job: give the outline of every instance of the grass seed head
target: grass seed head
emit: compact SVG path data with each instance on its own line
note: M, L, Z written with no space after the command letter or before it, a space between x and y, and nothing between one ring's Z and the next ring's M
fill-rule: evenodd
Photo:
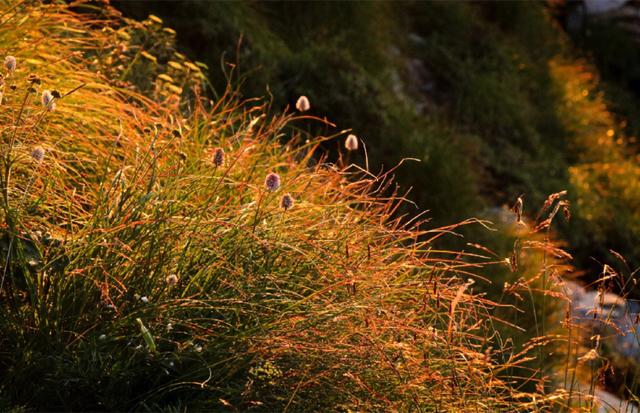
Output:
M280 187L281 183L281 179L279 175L275 173L271 172L273 173L269 173L265 179L265 186L267 190L273 192L277 190Z
M293 197L289 194L286 194L282 197L281 202L281 207L286 211L290 209L294 206L294 201Z
M302 95L298 99L296 103L296 109L301 112L304 112L309 110L310 108L310 104L309 100L306 96Z
M31 155L32 157L35 161L40 162L44 159L45 155L45 151L41 146L37 146L32 150Z
M225 160L225 151L221 148L216 148L214 152L213 160L214 166L219 167L223 165Z
M176 285L178 281L178 278L176 274L171 274L165 278L168 285L172 287Z
M44 90L41 97L42 102L43 106L47 108L47 110L52 111L55 109L55 102L53 102L54 98L52 94L49 90Z
M358 150L359 144L358 139L355 135L351 134L349 134L345 142L345 148L349 151L354 151Z
M15 71L17 64L16 58L14 56L8 55L10 56L6 56L4 62L4 66L7 71L11 73Z

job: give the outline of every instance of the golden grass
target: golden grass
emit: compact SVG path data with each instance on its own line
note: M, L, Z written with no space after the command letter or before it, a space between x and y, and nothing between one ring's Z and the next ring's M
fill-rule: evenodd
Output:
M129 74L143 57L153 63L154 55L132 41L127 29L144 31L144 26L127 25L105 7L102 16L73 13L67 6L14 2L0 12L0 46L18 59L17 71L6 77L0 114L4 147L2 221L5 280L0 301L7 316L1 325L6 350L0 358L3 371L2 397L10 404L34 409L149 410L173 407L319 411L546 411L564 405L571 396L552 381L545 389L541 369L527 367L543 344L566 340L564 332L542 337L515 349L497 333L496 324L509 324L493 313L500 306L474 291L472 280L483 283L493 267L506 265L503 259L478 252L439 251L436 240L478 220L471 220L444 228L432 228L418 216L411 220L394 214L403 198L393 191L390 173L377 176L353 164L342 169L326 163L318 147L322 141L344 136L311 138L291 127L291 123L322 121L309 116L271 113L264 100L239 101L232 87L211 103L199 97L200 72L190 68L192 97L184 94L185 87L155 87L143 95L133 84L103 74ZM562 255L548 237L527 240L523 235L522 249L514 248L513 260L521 254L549 257L532 276L513 286L507 293L554 294L545 276L559 277ZM46 89L60 92L54 112L42 107L38 96ZM283 185L276 191L265 191L264 178L270 172L278 172ZM35 145L45 148L45 158L37 163L29 156ZM281 196L290 193L296 206L286 211L281 208ZM213 156L215 148L225 149L225 163L216 166ZM523 382L538 383L536 391L518 389ZM36 74L41 83L30 85L29 74ZM531 229L531 233L545 232L547 224ZM158 75L155 84L170 81ZM129 44L123 56L119 44ZM531 379L517 379L526 371Z

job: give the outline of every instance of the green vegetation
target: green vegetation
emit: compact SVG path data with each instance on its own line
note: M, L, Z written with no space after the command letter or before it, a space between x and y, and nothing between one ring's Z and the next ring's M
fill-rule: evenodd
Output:
M584 342L565 316L562 277L573 269L551 225L569 215L565 184L577 209L577 219L562 224L565 238L587 243L598 239L606 249L612 218L623 219L615 229L635 235L635 211L626 206L636 198L616 173L631 181L636 168L616 138L615 121L598 92L591 68L566 57L566 41L552 26L543 8L529 4L487 5L410 3L397 8L385 3L308 4L274 3L188 3L193 33L215 39L208 66L193 62L175 49L175 32L154 15L141 22L123 19L108 6L13 2L0 8L0 48L17 61L6 60L1 87L2 158L0 162L0 255L2 259L0 341L0 409L15 411L444 411L591 411L595 406L593 385L603 374L584 356L600 350L599 342ZM526 192L526 210L491 210L489 206L513 201ZM357 152L344 149L346 127L362 138ZM301 113L291 108L300 94L310 96L312 111ZM236 58L233 52L239 32L247 34ZM595 204L625 194L607 210ZM423 162L408 162L392 170L403 158L416 156ZM421 90L401 79L414 79Z
M241 65L239 73L246 73L242 89L246 96L263 96L266 84L277 109L292 105L301 93L310 97L314 113L335 122L338 129L351 128L366 141L371 169L390 168L404 158L417 158L421 162L406 162L394 174L404 191L412 187L409 197L439 225L477 215L487 207L510 205L523 193L528 208L534 209L551 193L567 190L576 209L572 222L561 229L579 268L598 274L600 263L611 260L610 248L625 256L633 268L640 266L640 252L633 241L639 235L635 210L640 196L634 185L636 150L633 128L635 100L626 93L612 105L601 95L603 90L621 90L625 84L601 83L594 68L588 64L551 17L544 3L518 2L443 3L435 2L372 3L290 2L249 2L237 7L227 3L190 1L178 10L168 3L152 5L133 1L120 7L143 18L150 8L178 30L182 46L210 66L214 85L221 90L227 79L218 75L222 56ZM611 41L620 49L628 45L619 35ZM591 36L608 45L610 35ZM323 135L327 128L317 127L314 131ZM615 116L609 107L630 120Z

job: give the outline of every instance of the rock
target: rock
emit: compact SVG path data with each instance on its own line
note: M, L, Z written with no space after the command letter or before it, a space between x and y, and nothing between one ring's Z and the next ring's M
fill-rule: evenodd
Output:
M599 334L603 337L608 337L602 340L609 351L640 364L640 344L638 338L640 334L640 327L636 320L639 314L636 303L630 302L616 294L608 292L601 293L597 291L589 290L575 282L567 281L565 285L565 291L571 300L571 312L573 320L576 324L587 327L591 334Z
M573 323L585 328L584 340L586 340L595 335L601 335L601 346L606 348L607 356L612 356L619 361L624 360L640 364L640 347L636 334L640 334L640 330L635 320L639 309L635 302L631 302L616 294L607 292L602 293L588 289L574 281L565 281L564 288L567 295L571 301L571 315ZM582 400L592 392L594 397L594 411L604 413L640 413L638 407L634 404L617 396L598 386L590 392L590 383L579 382L575 384L577 392L582 394Z

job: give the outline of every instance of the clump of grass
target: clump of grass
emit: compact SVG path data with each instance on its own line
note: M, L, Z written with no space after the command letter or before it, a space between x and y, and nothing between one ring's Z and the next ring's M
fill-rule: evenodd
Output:
M518 385L524 381L513 372L534 357L539 342L554 340L544 336L515 351L497 338L498 306L473 290L485 266L504 262L479 254L438 249L435 241L478 220L433 229L419 217L407 220L394 214L405 200L391 189L391 174L375 175L353 164L343 169L326 163L319 148L323 140L295 132L284 147L279 139L294 115L268 113L268 101L241 101L231 86L211 103L199 96L201 73L188 61L147 66L162 49L149 49L145 39L169 36L156 17L130 27L104 9L105 21L92 14L77 15L63 5L36 5L20 2L0 12L0 45L11 45L21 63L13 74L14 91L8 96L0 121L4 128L0 208L2 268L0 333L2 337L0 400L11 406L23 405L34 410L107 410L214 409L282 411L392 410L403 411L526 411L548 409L566 402L566 392L535 374L523 382L540 384L524 391ZM180 70L190 93L169 81L159 70ZM34 144L48 149L35 166L26 160ZM41 106L37 101L41 90L63 90ZM155 74L153 82L135 80L148 69ZM51 62L52 51L67 58ZM558 251L531 242L530 247ZM129 50L134 56L115 58Z
M188 113L136 92L132 84L110 84L79 58L88 53L100 63L111 58L99 52L119 34L90 30L88 17L76 16L60 6L41 7L19 4L5 15L1 31L25 63L14 71L15 93L8 95L2 122L14 131L3 162L4 281L2 292L4 349L2 390L9 401L36 409L141 410L189 402L193 409L212 402L241 409L262 405L277 409L314 410L338 405L406 408L428 404L477 404L499 393L499 384L481 387L477 383L491 381L490 367L464 343L479 341L470 333L476 329L460 311L475 307L472 295L458 294L455 312L446 307L465 280L440 276L427 258L428 243L413 242L421 233L389 218L399 200L378 198L375 193L386 180L356 171L327 169L320 163L309 166L319 143L294 143L286 149L275 139L291 117L282 114L256 122L254 113L265 110L260 102L238 103L231 89L208 108L195 99ZM51 148L37 171L22 162L21 152L35 144ZM300 207L282 215L278 199L269 192L280 189L300 195ZM213 145L226 148L225 163L214 157L215 169L201 156ZM50 52L75 57L41 66ZM451 388L465 391L477 387L470 397L449 396ZM422 306L409 305L411 296L424 302ZM69 91L55 99L49 90ZM37 73L39 84L34 84L26 74ZM260 171L278 169L264 180ZM436 338L449 325L447 337ZM45 107L36 105L39 92ZM425 367L432 379L423 380ZM415 386L434 388L420 392Z

